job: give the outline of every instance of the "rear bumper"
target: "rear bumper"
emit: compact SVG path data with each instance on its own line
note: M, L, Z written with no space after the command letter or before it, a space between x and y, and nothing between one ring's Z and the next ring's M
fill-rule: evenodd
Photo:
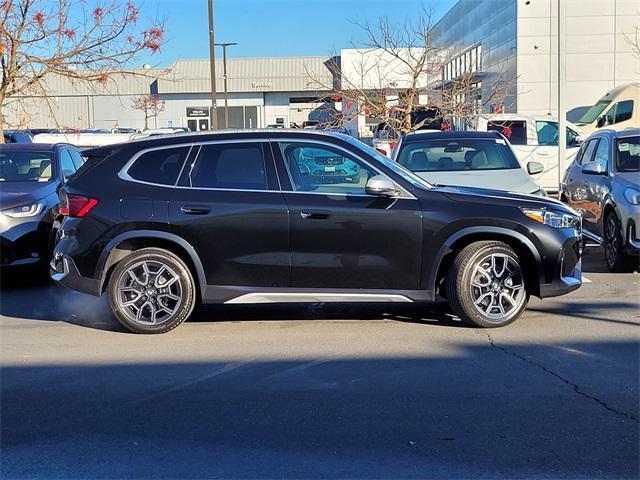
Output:
M97 296L101 295L100 281L92 278L82 276L79 272L72 258L60 253L55 253L53 258L50 263L50 270L51 278L58 283L69 289Z

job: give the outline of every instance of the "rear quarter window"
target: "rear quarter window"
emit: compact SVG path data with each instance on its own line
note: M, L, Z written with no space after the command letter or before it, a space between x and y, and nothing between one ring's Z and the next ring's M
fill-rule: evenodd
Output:
M168 148L149 151L139 156L130 167L127 172L130 177L136 180L154 184L169 185L174 185L186 159L189 152L190 147L186 146L182 147Z

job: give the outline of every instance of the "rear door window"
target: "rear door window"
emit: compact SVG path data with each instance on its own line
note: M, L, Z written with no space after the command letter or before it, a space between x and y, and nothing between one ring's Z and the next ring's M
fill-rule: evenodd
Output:
M63 148L60 153L60 165L63 176L65 180L75 173L77 169L73 161L71 156L69 150Z
M487 125L487 131L498 131L504 135L509 140L512 145L527 145L527 125L526 121L508 121L489 121Z
M268 190L268 184L263 144L256 142L217 144L202 145L199 152L195 163L189 175L190 185L195 188L208 188L242 190Z
M148 183L164 185L174 185L176 181L189 152L190 147L186 146L154 150L142 154L133 164L129 169L127 173L133 179Z

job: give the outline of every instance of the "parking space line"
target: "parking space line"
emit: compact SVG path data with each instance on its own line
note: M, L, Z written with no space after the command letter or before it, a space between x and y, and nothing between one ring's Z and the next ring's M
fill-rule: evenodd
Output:
M582 282L585 283L592 283L592 280L591 280L584 276L582 276Z

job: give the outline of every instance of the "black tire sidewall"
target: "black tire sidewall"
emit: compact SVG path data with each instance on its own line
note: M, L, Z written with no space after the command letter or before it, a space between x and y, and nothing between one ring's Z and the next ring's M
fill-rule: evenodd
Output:
M191 314L194 308L196 299L196 293L194 280L186 264L177 256L171 252L156 248L146 248L137 251L127 256L117 264L109 279L108 290L109 301L112 311L120 323L129 330L136 333L151 334L165 333L175 328L185 321ZM116 301L117 290L119 281L123 273L133 264L142 260L152 260L164 263L178 273L182 285L183 295L183 302L177 314L170 320L155 326L142 325L132 321L121 311Z

